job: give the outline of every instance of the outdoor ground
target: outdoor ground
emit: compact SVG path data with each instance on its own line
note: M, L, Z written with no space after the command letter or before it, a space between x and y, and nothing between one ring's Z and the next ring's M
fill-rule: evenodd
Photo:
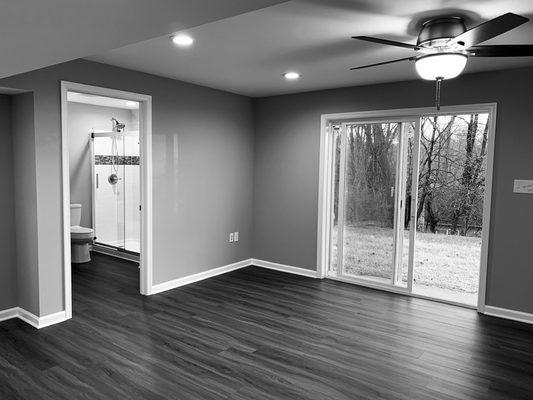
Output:
M455 293L462 298L474 297L477 292L479 277L479 265L481 246L481 238L417 232L417 242L414 267L414 286L420 288L423 294L428 294L428 289L434 288L439 297L449 297ZM372 226L346 226L344 234L345 272L351 275L390 279L392 272L393 242L392 238L393 230L389 228L383 228ZM404 231L404 240L403 281L407 280L407 261L409 237L409 232ZM332 239L336 242L336 231ZM336 245L334 245L333 253L336 253Z

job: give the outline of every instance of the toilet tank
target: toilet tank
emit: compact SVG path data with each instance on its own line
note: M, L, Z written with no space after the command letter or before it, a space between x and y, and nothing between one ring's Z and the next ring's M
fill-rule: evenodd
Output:
M70 225L73 226L80 226L81 220L81 213L82 205L80 204L71 204L70 207Z

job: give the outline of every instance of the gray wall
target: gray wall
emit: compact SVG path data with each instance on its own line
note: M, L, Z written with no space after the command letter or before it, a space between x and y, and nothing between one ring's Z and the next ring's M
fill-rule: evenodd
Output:
M16 234L17 284L18 306L38 316L40 309L39 296L40 292L39 281L39 245L42 239L38 234L38 224L37 206L38 202L36 178L37 174L35 158L35 144L36 140L34 120L34 100L32 92L13 96L12 105L13 159L14 185L15 225L13 230Z
M0 310L5 310L17 306L17 285L16 264L15 241L14 198L13 193L14 189L13 170L11 112L11 96L0 95L0 182L2 182L2 189L0 193L0 279L2 286L0 293Z
M154 284L196 273L251 257L251 219L253 181L253 117L251 100L245 97L181 82L83 60L79 60L0 80L0 86L34 91L35 105L35 141L28 145L35 153L33 159L25 161L35 166L36 176L27 185L33 184L37 199L36 215L28 213L26 218L34 223L38 241L31 242L25 252L38 257L40 316L63 310L63 264L62 259L60 81L65 80L146 94L153 96L153 183L154 219L153 232L154 254ZM229 244L227 238L230 231L240 231L240 242Z
M82 209L81 226L86 227L92 227L92 171L90 147L90 135L91 129L102 130L111 130L112 126L111 117L115 117L121 122L126 122L128 130L133 130L138 129L138 122L136 127L132 127L131 121L135 118L131 110L70 102L68 102L68 111L69 153L70 188L71 203L77 203L82 204Z
M432 82L413 81L399 83L349 88L257 99L254 103L256 131L254 175L254 233L253 254L255 258L311 269L316 269L320 119L321 114L358 111L432 106L434 87ZM453 105L498 102L489 258L487 300L489 305L533 313L533 264L530 251L533 244L533 196L512 194L513 179L533 179L533 130L531 120L533 108L533 68L467 75L443 84L443 105Z
M13 103L13 140L19 304L40 316L63 310L63 289L61 197L60 79L153 95L154 284L160 283L252 257L312 269L316 268L319 137L320 114L326 113L427 106L432 104L433 84L419 81L324 91L252 100L244 97L181 82L80 60L1 80L0 86L29 90L34 93L15 96ZM533 313L533 301L530 286L533 276L530 258L533 196L512 194L513 178L533 178L530 150L533 146L530 118L532 105L533 68L462 76L444 84L443 104L498 102L498 111L488 285L488 304ZM239 230L242 241L232 244L227 243L227 232ZM252 210L254 215L252 244Z

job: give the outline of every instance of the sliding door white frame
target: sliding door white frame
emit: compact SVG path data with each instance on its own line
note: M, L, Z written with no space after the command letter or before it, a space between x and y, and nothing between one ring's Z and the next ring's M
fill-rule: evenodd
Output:
M346 167L346 153L347 131L347 124L343 123L341 126L340 141L340 153L339 176L338 204L337 235L337 265L336 267L338 276L343 277L344 263L343 258L338 256L344 254L344 232L345 208L344 202L345 200L345 189ZM333 192L333 189L328 191ZM332 193L332 198L335 198Z
M410 244L414 244L416 239L416 224L417 212L418 194L420 149L421 126L420 119L417 119L415 129L415 135L413 139L413 156L412 169L413 167L412 175L410 215L410 221L412 221L409 234L409 244L408 267L407 288L409 293L412 293L413 287L413 276L415 257L415 246Z
M153 259L152 252L152 96L65 81L61 81L61 127L62 149L62 186L63 208L63 251L64 285L64 304L67 319L72 317L71 253L70 238L70 185L69 158L68 111L68 102L67 95L69 91L81 93L129 100L139 102L140 169L141 173L141 243L140 266L140 293L149 296L152 292Z
M333 151L331 128L334 124L341 124L345 122L372 120L394 120L402 117L407 119L420 121L424 115L438 115L484 113L489 113L489 136L487 154L487 166L484 201L479 285L477 310L482 313L485 311L489 239L490 235L490 224L494 154L494 147L496 132L496 121L497 103L491 103L450 106L444 106L438 111L432 107L355 112L331 114L322 114L321 119L320 147L319 195L318 204L317 247L317 257L318 277L328 277L330 244L330 228L329 223L333 202L333 197L330 192L333 179L332 175ZM430 298L426 296L413 294L411 285L406 288L389 286L352 278L341 277L337 279L362 285L423 298ZM413 193L412 200L416 206L411 206L411 212L416 209L417 196ZM414 263L414 251L410 249L409 263ZM416 233L411 230L409 240L414 242ZM419 158L419 139L417 137L416 158ZM418 182L413 177L413 190L417 190ZM448 303L464 306L465 305L451 301L442 301ZM411 266L409 281L412 282L412 268Z

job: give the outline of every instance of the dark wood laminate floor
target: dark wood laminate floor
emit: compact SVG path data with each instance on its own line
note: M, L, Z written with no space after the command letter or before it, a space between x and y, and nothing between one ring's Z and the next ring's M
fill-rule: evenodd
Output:
M533 399L533 329L528 325L479 316L474 311L367 289L328 280L322 281L251 267L149 298L138 296L138 271L136 265L95 254L92 264L73 268L74 319L39 331L18 320L0 322L0 399L239 399L425 399Z

